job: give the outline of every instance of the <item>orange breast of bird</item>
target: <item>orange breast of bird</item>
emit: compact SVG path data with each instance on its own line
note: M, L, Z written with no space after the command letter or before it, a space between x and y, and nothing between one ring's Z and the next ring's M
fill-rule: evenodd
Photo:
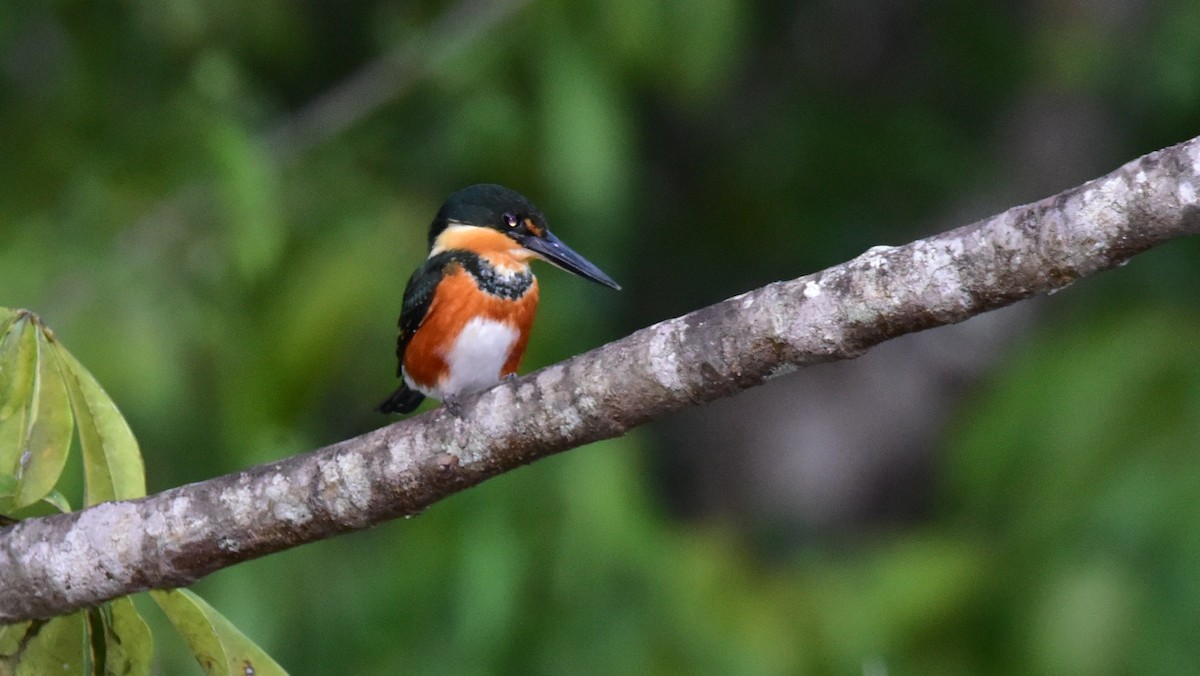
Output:
M517 336L503 364L500 375L503 377L516 372L525 350L538 303L538 286L535 278L525 294L513 300L485 292L478 287L473 277L458 265L450 269L437 287L424 320L406 347L403 360L407 376L422 388L436 388L448 374L447 354L468 322L477 317L504 323L516 330Z

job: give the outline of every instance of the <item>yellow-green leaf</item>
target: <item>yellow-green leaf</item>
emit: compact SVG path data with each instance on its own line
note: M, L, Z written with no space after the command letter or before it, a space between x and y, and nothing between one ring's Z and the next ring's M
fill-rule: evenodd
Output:
M286 675L286 671L223 616L192 592L184 589L166 591L154 590L149 592L187 643L201 666L209 676L244 676L249 673L258 676Z
M0 635L0 649L11 648L0 653L0 676L51 676L57 674L72 676L83 673L85 666L84 635L84 612L78 612L68 615L54 618L43 624L27 623L16 626L25 628L12 637ZM16 638L16 644L12 645L12 638Z
M0 498L11 497L15 497L19 491L20 487L20 483L14 475L5 473L0 473Z
M105 662L104 673L108 676L142 676L150 673L153 653L153 638L150 630L128 597L112 600L102 614L105 636Z
M85 469L85 507L107 501L137 498L145 495L144 467L137 443L128 425L111 399L91 374L60 344L56 342L57 352L78 427Z
M0 307L0 341L5 336L11 326L23 313L13 309Z
M13 510L16 496L20 489L20 484L16 477L10 474L4 473L0 473L0 514Z
M61 513L66 513L72 511L69 501L62 493L57 490L52 490L40 499L41 501L54 507Z
M21 454L18 462L17 477L21 485L15 504L17 508L36 503L56 485L66 463L74 426L66 385L61 374L54 344L43 331L38 330L37 365L27 432L21 444Z
M0 419L9 417L28 400L33 381L37 356L36 329L29 315L25 315L18 318L4 334L3 342L0 346Z
M11 322L15 320L20 313L16 309L4 307L0 307L0 335L4 331Z
M27 413L37 367L37 343L36 328L27 316L23 316L10 326L0 346L0 470L15 474L21 451L21 443L26 435Z
M0 625L0 676L8 676L13 672L9 660L17 651L20 647L21 641L32 623L28 621L16 624L6 625Z

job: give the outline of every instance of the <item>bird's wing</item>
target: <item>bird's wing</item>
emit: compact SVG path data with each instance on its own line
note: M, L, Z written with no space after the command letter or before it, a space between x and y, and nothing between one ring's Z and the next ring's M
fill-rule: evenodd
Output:
M446 269L453 261L448 251L429 259L415 271L409 280L404 293L402 309L398 324L399 328L396 353L398 361L397 376L402 375L404 354L408 344L427 316L438 285L445 275Z

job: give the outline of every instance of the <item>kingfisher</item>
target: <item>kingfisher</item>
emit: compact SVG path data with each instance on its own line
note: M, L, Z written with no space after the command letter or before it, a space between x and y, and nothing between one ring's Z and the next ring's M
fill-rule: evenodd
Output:
M544 215L532 202L514 190L495 184L475 184L453 193L441 207L428 230L429 257L411 276L404 292L396 350L401 386L376 408L383 413L410 413L428 396L439 399L457 416L459 399L514 376L526 347L539 299L538 283L528 264L535 258L617 291L619 284L551 233Z

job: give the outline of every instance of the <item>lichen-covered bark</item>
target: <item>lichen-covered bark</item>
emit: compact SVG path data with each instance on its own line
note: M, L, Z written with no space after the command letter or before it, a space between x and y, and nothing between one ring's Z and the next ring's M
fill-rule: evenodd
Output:
M0 531L0 623L47 617L148 588L181 586L234 563L420 511L436 501L514 467L592 441L612 437L666 413L738 392L808 364L853 357L894 336L958 321L1039 293L1050 293L1171 239L1200 231L1200 138L1138 159L1109 175L1053 197L945 233L897 247L876 247L846 263L792 281L778 282L642 330L626 338L497 387L467 401L462 419L440 409L313 452L133 501L102 504L76 513L28 520Z

